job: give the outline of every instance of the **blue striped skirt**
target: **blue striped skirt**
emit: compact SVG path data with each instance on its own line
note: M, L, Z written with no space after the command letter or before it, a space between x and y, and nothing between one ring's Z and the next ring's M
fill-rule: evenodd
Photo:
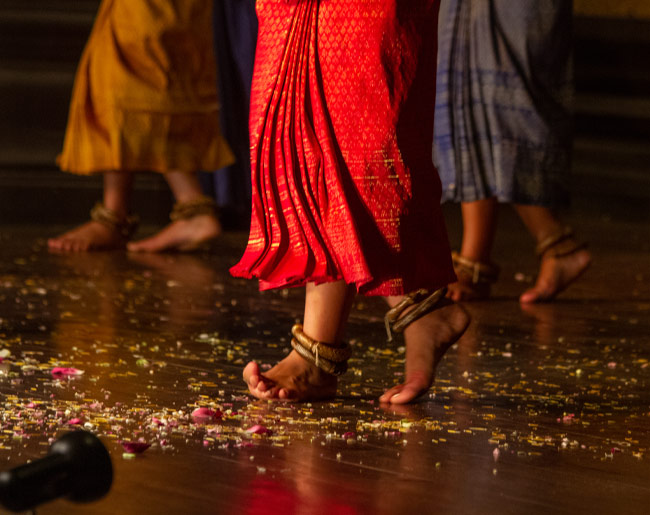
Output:
M572 139L572 0L442 0L439 23L439 48L433 157L442 181L444 201L463 202L495 197L504 202L555 207L568 203L568 188Z

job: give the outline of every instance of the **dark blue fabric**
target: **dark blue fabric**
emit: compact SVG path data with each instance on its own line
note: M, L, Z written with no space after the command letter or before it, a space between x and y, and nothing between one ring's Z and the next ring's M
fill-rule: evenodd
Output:
M443 200L456 202L471 201L494 196L501 201L552 207L567 204L572 133L571 98L572 1L568 0L442 0L439 27L439 50L434 140L434 161L439 171L443 187Z
M215 44L218 66L218 82L221 108L220 113L220 120L222 131L236 158L236 164L217 171L213 174L202 174L205 189L212 193L226 218L235 218L234 223L243 227L247 226L251 202L250 163L250 148L248 130L250 91L252 79L257 33L257 20L255 10L255 0L215 0L214 11ZM227 226L230 220L225 220Z

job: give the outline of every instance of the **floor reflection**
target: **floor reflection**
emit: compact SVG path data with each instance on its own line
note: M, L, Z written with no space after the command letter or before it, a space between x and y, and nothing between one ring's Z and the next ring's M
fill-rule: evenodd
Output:
M9 467L43 455L51 439L76 426L98 433L110 449L115 465L115 483L109 497L89 507L58 501L39 509L39 513L147 514L152 513L386 513L538 513L584 511L586 506L609 512L642 513L650 492L650 421L647 284L638 281L636 272L624 270L617 279L618 289L636 292L631 300L623 293L609 301L602 286L591 303L585 300L598 285L576 285L575 294L550 305L521 306L512 295L499 295L492 302L467 305L474 319L467 333L443 358L431 393L412 406L388 407L377 404L378 393L401 378L404 357L403 340L388 346L381 321L384 303L363 298L355 305L349 330L355 351L350 372L341 378L341 395L330 403L268 404L248 398L241 380L241 366L254 356L266 367L281 358L287 350L289 328L303 307L300 291L258 293L255 284L230 278L227 266L238 257L244 237L230 236L215 253L192 255L133 255L122 253L51 255L21 231L0 237L0 388L4 406L0 418L0 459ZM138 456L126 456L121 441L144 441L152 446ZM205 422L192 418L196 408L208 408L221 415ZM73 367L84 373L70 377L53 377L55 366ZM600 262L618 264L621 255L600 253ZM642 265L644 253L625 254ZM522 286L513 282L503 286L515 290Z

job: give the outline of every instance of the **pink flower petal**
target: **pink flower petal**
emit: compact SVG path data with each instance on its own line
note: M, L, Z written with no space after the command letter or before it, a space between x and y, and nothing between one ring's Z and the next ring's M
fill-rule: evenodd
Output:
M201 407L195 409L192 413L192 417L195 422L203 423L207 422L211 420L217 419L222 417L222 413L218 410L214 410L210 408L205 407Z
M262 434L271 435L272 431L264 426L257 424L253 426L246 430L247 433L253 434L257 434L264 435Z
M84 374L84 371L75 368L69 367L54 367L51 372L52 376L57 377L61 377L78 376Z
M144 442L139 441L131 442L127 442L123 441L121 444L126 453L138 454L142 453L149 448L151 444Z
M67 422L69 426L70 425L78 425L82 423L83 422L82 419L78 418L72 418Z
M347 432L343 434L343 439L347 440L353 438L355 438L355 433L353 432Z

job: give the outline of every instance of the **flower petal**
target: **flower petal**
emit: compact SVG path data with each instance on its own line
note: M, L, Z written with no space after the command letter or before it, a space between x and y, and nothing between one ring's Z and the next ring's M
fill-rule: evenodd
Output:
M121 444L123 448L127 453L134 454L138 454L142 453L152 445L149 443L140 441L128 442L123 441Z
M84 374L85 371L70 367L56 367L52 369L51 374L55 377L61 377L78 376Z
M205 407L200 407L195 409L192 413L192 417L195 422L204 423L211 420L217 419L222 417L221 411Z
M247 433L254 434L260 434L260 435L264 434L271 435L272 431L264 426L257 424L253 426L246 430Z

